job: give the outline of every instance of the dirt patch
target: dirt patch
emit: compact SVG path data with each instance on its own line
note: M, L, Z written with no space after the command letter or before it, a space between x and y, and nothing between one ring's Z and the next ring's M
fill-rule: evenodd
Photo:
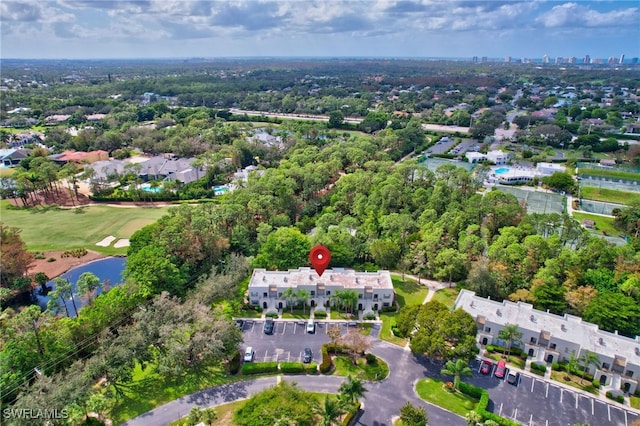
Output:
M71 207L91 204L91 200L86 195L79 193L77 197L65 188L61 188L58 193L51 191L49 193L41 192L32 193L29 198L27 206L31 207L41 205L56 205L66 207ZM13 198L8 200L14 205L21 207L25 206L21 198Z
M51 279L59 276L71 269L89 262L95 260L107 257L106 255L94 251L90 251L85 255L79 258L75 257L62 257L63 251L48 251L44 253L44 259L35 259L29 270L29 276L33 277L37 272L43 272ZM49 258L54 258L56 261L48 262Z

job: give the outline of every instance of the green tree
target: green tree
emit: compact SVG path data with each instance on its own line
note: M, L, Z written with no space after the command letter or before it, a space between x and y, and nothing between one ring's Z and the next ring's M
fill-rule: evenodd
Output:
M338 110L334 110L336 111L331 111L329 114L329 118L328 122L329 128L341 128L344 123L344 114L340 111Z
M43 295L46 295L48 292L48 288L46 287L46 283L51 279L43 272L37 272L34 276L34 280L37 284L41 286L41 290L40 290Z
M428 416L426 411L424 407L417 407L413 405L408 401L400 408L400 418L405 426L425 426L428 422Z
M465 360L461 359L458 359L454 361L447 361L445 368L440 371L441 374L445 375L454 376L454 388L458 390L461 379L461 376L471 377L472 373L470 368Z
M102 288L102 283L98 277L94 274L90 272L86 272L81 274L76 284L76 290L77 294L81 297L87 297L90 303L92 301L96 291Z
M300 232L297 228L287 227L282 227L267 236L267 241L262 245L254 262L254 266L274 270L286 270L300 267L308 264L308 259L310 247L310 243L308 237Z
M451 248L447 248L442 250L437 254L433 263L434 271L434 278L441 280L447 279L451 288L452 282L455 278L456 281L463 279L466 272L466 258L462 252L461 254L458 250Z
M590 322L597 324L601 329L612 332L616 330L621 334L628 336L635 336L640 334L640 308L637 304L634 299L621 293L607 292L603 292L594 297L585 310L583 316L584 320Z
M295 300L297 296L296 291L292 288L294 287L288 287L282 292L282 296L286 301L287 305L290 306L291 312L292 313L293 313L294 301Z
M303 426L311 426L313 423L314 412L309 409L309 401L315 399L309 393L299 388L295 385L283 380L278 385L268 388L261 392L252 395L241 408L234 413L234 420L237 425L242 426L274 426L286 418L286 423L281 423L288 425L293 424Z
M576 182L573 177L569 174L564 172L556 172L549 176L543 177L542 182L548 187L559 191L563 191L567 193L572 193L576 187Z
M342 403L338 400L329 396L327 394L322 402L314 400L313 407L313 412L321 417L321 425L326 426L341 425L340 418L345 412Z
M302 303L303 310L303 314L307 313L306 312L306 307L309 296L309 292L307 290L303 289L299 289L296 293L296 299Z
M0 286L5 287L10 287L13 283L15 279L26 275L27 271L33 260L31 253L26 250L26 245L20 236L21 229L14 227L9 227L0 222Z
M498 333L498 339L506 341L508 344L508 354L510 355L513 343L522 343L522 337L523 333L519 330L517 324L506 324Z
M569 381L570 380L570 376L568 375L577 375L578 372L580 367L580 363L578 358L576 357L574 353L571 353L568 361L565 366L565 370L567 374L565 376L565 380Z
M343 400L353 404L360 398L364 396L367 391L362 381L349 375L346 382L344 382L340 385L339 390L340 398Z

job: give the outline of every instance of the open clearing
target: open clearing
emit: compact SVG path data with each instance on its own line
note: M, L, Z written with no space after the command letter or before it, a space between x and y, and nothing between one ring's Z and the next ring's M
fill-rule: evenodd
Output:
M8 201L0 201L0 219L5 225L22 229L21 236L29 250L47 251L52 250L66 250L76 248L84 248L107 254L126 254L126 247L116 248L112 246L104 247L97 246L96 242L102 241L106 236L113 236L117 239L128 239L137 230L156 221L168 211L169 207L139 208L122 208L106 206L94 206L71 209L61 209L53 207L44 207L24 209L12 207Z

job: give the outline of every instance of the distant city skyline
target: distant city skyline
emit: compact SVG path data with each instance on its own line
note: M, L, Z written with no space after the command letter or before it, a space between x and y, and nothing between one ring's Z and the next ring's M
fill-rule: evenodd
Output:
M596 62L624 55L626 64L640 56L640 1L450 0L417 0L413 1L367 0L235 0L5 0L0 3L1 58L83 59L225 57L327 57L504 58L510 55L515 61L524 58L575 58L579 64L587 55Z

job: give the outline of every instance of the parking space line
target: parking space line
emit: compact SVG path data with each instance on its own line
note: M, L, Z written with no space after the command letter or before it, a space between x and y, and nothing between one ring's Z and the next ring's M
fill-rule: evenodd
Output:
M575 408L578 409L578 404L580 395L578 394L574 395L576 396Z
M502 403L500 404L499 415L502 416L502 411L503 405Z
M626 410L624 411L625 417L625 426L629 425L628 424L627 412Z
M518 409L516 406L513 419L516 421L517 421L517 415Z
M536 381L535 377L532 381L531 390L532 394L534 390L534 385Z
M607 404L608 418L609 421L611 421L611 415L610 411L611 407L609 404Z
M283 328L282 334L285 334L287 324L285 321Z
M533 420L533 416L531 413L530 417L529 426L532 426Z
M264 361L266 362L267 360L268 350L266 350L265 353Z
M560 399L560 403L564 402L563 401L563 390L561 387L560 391L561 391Z
M546 398L548 398L549 384L550 383L546 383L545 399Z
M592 406L592 415L596 414L594 412L594 407L595 403L594 402L594 398L591 398Z

